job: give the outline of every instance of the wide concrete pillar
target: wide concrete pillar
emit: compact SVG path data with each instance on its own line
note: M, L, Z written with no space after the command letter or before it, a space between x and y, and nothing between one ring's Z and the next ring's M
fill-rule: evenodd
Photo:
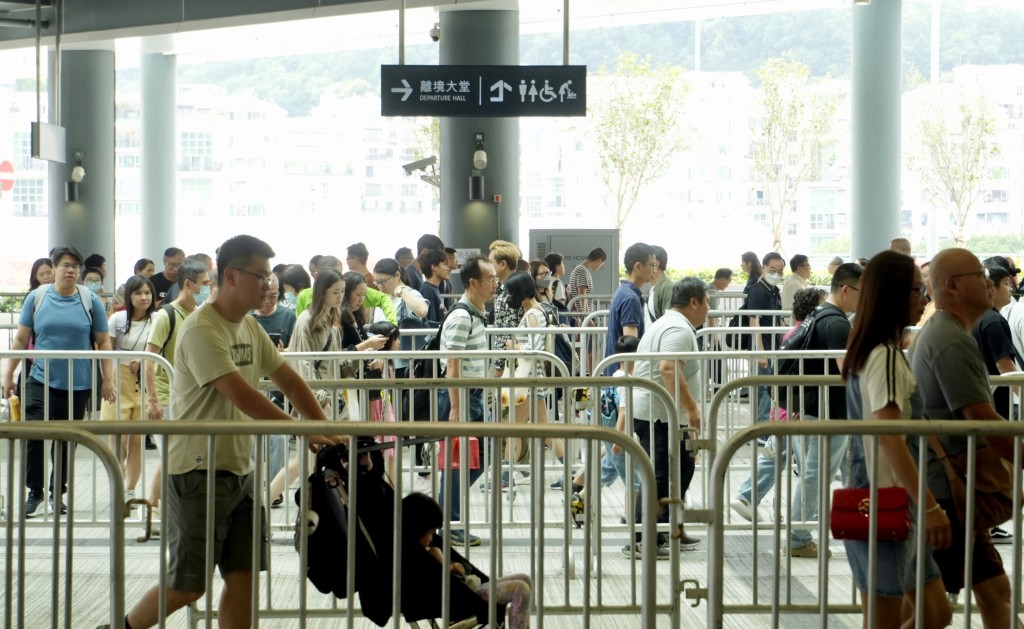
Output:
M440 236L447 246L459 248L479 248L486 253L489 243L498 238L519 243L519 122L517 118L440 118L441 148L440 162L441 180ZM519 65L519 14L515 3L504 3L501 10L441 10L440 65ZM473 170L473 154L476 149L475 135L482 132L485 138L484 144L488 159L486 168L482 172L485 183L484 200L470 202L469 197L469 179ZM501 204L493 201L495 194L502 196Z
M98 252L107 259L108 274L116 278L114 241L115 193L115 131L115 67L113 50L64 50L62 54L62 65L60 81L60 124L66 128L66 164L49 163L49 246L73 245L85 256ZM67 202L65 187L76 164L76 154L82 154L86 176L78 186L78 201ZM50 121L56 123L55 90L49 91ZM56 85L54 55L50 54L49 86Z
M141 104L142 143L141 154L141 221L142 255L157 262L160 269L163 251L172 246L182 246L177 242L176 218L177 165L176 160L177 141L176 132L176 56L167 54L143 54L141 60L142 81Z
M901 199L900 178L901 156L900 148L901 84L902 77L901 50L902 0L883 0L864 6L853 6L853 60L852 101L852 253L854 257L870 257L887 248L891 239L900 236L900 218Z

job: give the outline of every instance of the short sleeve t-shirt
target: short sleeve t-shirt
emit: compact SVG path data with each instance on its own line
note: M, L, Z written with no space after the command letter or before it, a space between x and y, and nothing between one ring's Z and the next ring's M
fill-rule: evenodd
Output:
M993 401L988 385L988 374L976 342L959 321L945 311L938 309L918 334L911 349L911 366L923 399L923 414L926 419L964 419L962 409L976 403ZM928 469L928 485L936 498L946 498L950 495L944 467L929 448ZM939 435L939 439L947 455L954 456L966 450L966 438ZM912 446L916 447L916 440L912 440Z
M484 319L485 313L477 309L467 298L463 297L459 303L464 304L471 310L473 314L461 308L455 308L447 317L441 330L440 349L444 351L464 351L484 350L488 349L488 343ZM462 359L460 363L462 378L484 378L486 367L486 359ZM447 360L443 359L439 361L447 368Z
M849 379L847 391L848 404L851 419L872 419L874 414L894 403L899 410L901 419L921 418L922 402L913 374L901 349L894 344L879 344L871 351L860 373L852 375ZM866 459L855 459L851 466L851 481L855 482L854 486L867 486L873 464L874 437L865 436L863 440ZM879 458L877 488L898 486L888 460L884 455Z
M979 320L972 330L972 334L981 352L987 371L989 375L999 375L997 360L1009 357L1016 367L1020 367L1018 355L1013 343L1010 327L1007 321L1000 313L993 309L989 309ZM1004 418L1008 418L1010 411L1010 387L998 387L993 394L995 408Z
M430 321L438 323L444 319L446 312L440 293L437 287L429 282L424 281L419 290L421 295L426 301L428 305L428 312L425 318Z
M155 293L155 299L157 304L163 303L170 303L171 299L165 299L168 292L174 284L175 282L169 279L165 276L164 271L151 276L150 280L153 285Z
M593 278L589 269L585 264L581 263L572 270L566 288L567 293L566 295L569 300L580 295L582 288L588 293L593 293ZM592 301L588 299L583 299L575 303L572 309L575 311L586 312L591 312L594 310Z
M605 355L610 356L614 354L616 345L623 332L624 326L636 326L638 337L642 339L644 334L644 324L643 305L639 288L627 280L622 280L619 288L614 295L609 309L608 330L606 341ZM618 368L618 362L610 365L605 369L604 375L610 376Z
M750 310L781 310L781 295L779 289L759 280L748 287L745 309ZM777 339L771 334L761 334L763 349L767 351L778 348ZM759 315L758 320L758 327L770 327L780 325L776 317L768 315ZM755 343L754 350L758 349Z
M273 373L284 361L265 332L253 318L246 316L239 324L225 320L213 306L199 309L181 325L175 353L172 399L178 419L199 421L218 420L252 421L210 383L235 371L254 389L260 379ZM207 459L207 436L171 436L169 440L169 473L178 474L211 467ZM212 468L240 475L248 474L253 468L252 458L253 438L250 434L234 436L220 436L216 438L216 460Z
M296 298L295 313L297 317L311 305L313 294L313 288L311 287L302 290Z
M274 312L270 315L261 315L254 311L250 313L268 334L280 334L283 347L289 347L291 336L294 329L297 318L294 311L289 308L278 305Z
M695 328L684 315L674 310L670 310L652 324L641 339L637 353L674 353L698 351ZM634 393L634 402L633 417L637 419L659 421L667 421L668 411L660 400L653 398L647 389L637 389ZM651 379L660 384L662 380L657 359L650 360L638 359L635 364L634 377ZM688 360L683 366L683 376L692 395L696 396L700 386L700 360ZM685 425L687 420L685 414L680 414L679 421L681 425Z
M76 287L71 295L61 295L51 283L44 292L33 291L26 297L19 319L19 324L29 328L33 331L35 349L45 351L93 350L93 334L98 333L107 333L109 329L104 306L97 295L90 293L91 303L83 304L81 293ZM72 370L73 381L69 382L68 361L59 359L44 360L35 359L29 377L60 390L89 390L92 385L91 360L74 360ZM44 300L37 309L35 303L36 297ZM92 323L86 311L87 306L91 308ZM48 362L49 367L48 374L45 369Z
M132 322L128 326L127 311L123 309L111 316L108 323L112 337L112 346L115 350L128 351L145 351L152 322L151 318Z
M170 328L170 321L166 312L162 307L154 313L153 323L150 329L147 345L154 345L158 348L164 348L164 356L173 366L174 362L176 343L182 324L189 313L178 304L171 304L176 319L173 333ZM156 391L158 399L161 405L166 406L170 405L170 379L162 367L157 366L155 371Z

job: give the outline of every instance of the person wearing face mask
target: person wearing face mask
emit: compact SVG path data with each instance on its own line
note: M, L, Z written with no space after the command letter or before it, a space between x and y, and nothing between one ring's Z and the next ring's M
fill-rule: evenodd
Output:
M286 267L281 274L280 288L282 293L283 300L283 304L290 309L294 311L296 310L298 295L306 289L310 288L312 283L309 274L303 266L295 264Z
M98 296L106 311L108 308L108 304L106 298L101 294L103 287L103 275L101 269L94 267L87 267L83 272L81 278L81 283L89 289L94 294Z
M745 310L780 310L782 306L779 285L782 281L782 275L785 264L783 257L777 252L768 252L761 262L765 274L759 276L756 282L744 290L748 294L745 306ZM769 387L759 386L757 390L758 401L757 406L757 422L768 421L771 408L771 399ZM770 351L778 348L778 340L773 334L755 334L752 344L752 351ZM781 324L779 318L771 315L749 316L748 327L773 327ZM760 358L758 362L758 375L770 375L773 370L767 358Z

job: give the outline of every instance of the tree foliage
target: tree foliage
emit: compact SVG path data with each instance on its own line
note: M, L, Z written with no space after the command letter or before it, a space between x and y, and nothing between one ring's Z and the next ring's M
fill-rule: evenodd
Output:
M919 174L926 194L936 209L943 210L950 207L954 217L951 236L957 247L966 247L970 241L974 204L980 193L990 159L999 152L994 142L996 126L986 98L982 95L966 95L953 85L926 89L919 110L913 115L918 120L913 138L919 149L909 152L908 166Z
M682 123L684 101L689 90L679 68L670 66L656 68L633 53L623 52L618 57L614 73L609 73L604 67L590 87L591 97L588 114L591 124L589 131L592 138L600 170L599 175L605 187L603 198L613 217L615 227L621 231L645 186L663 175L673 157L688 147L690 135Z
M788 57L768 59L758 72L762 83L760 116L754 121L754 168L759 184L763 185L764 199L770 211L773 250L782 252L783 236L786 231L793 202L803 184L820 176L826 138L831 128L836 110L835 99L816 92L810 85L810 72L807 66Z

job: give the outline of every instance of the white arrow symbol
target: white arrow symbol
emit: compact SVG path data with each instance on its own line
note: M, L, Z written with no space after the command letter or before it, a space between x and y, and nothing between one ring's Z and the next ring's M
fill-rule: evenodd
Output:
M490 102L503 102L505 90L511 91L512 87L506 82L499 80L490 87L490 92L497 92L497 96L490 96Z
M392 93L399 93L403 94L401 101L404 102L407 100L413 91L409 83L404 78L401 81L404 87L398 88L398 87L390 89Z

